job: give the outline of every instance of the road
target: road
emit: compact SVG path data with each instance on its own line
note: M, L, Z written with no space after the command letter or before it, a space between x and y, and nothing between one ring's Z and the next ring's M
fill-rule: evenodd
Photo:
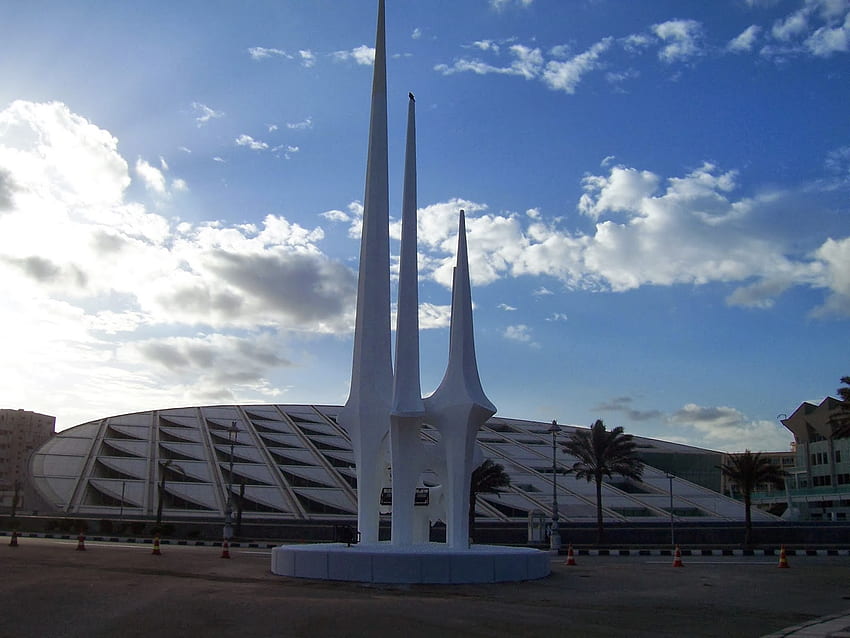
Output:
M162 545L162 556L152 555L151 545L88 542L86 552L75 551L76 541L22 538L17 548L0 546L0 637L87 638L173 636L233 637L398 636L413 638L552 636L690 636L757 637L816 618L850 609L850 557L792 557L790 569L780 569L771 557L686 557L684 568L673 568L669 559L658 557L580 557L577 566L565 566L563 557L553 562L553 574L544 580L514 584L454 586L382 586L286 579L269 573L270 549L231 548L231 560L222 559L220 548Z

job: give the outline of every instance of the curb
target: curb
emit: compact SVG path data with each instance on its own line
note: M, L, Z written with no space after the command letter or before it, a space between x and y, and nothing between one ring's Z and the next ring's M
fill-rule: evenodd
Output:
M779 556L780 548L771 549L681 549L682 556L730 557L757 556ZM574 553L580 556L673 556L675 550L669 549L574 549ZM850 549L790 549L786 548L785 553L790 556L817 556L821 557L834 556L850 556Z
M102 535L85 536L86 542L106 542L136 544L153 544L153 538L121 537ZM160 545L197 546L221 547L222 541L164 539L160 538ZM18 538L38 538L68 540L77 540L78 534L61 534L26 532L18 532ZM271 549L280 545L282 543L250 542L230 542L228 546L236 548L248 548ZM10 532L0 531L0 537L12 536Z
M646 557L673 557L675 549L578 549L574 547L574 555L579 556ZM681 555L695 557L738 557L761 556L779 556L780 549L693 549L681 548ZM786 555L791 556L829 557L834 556L850 556L850 549L785 549ZM102 535L86 536L86 541L137 544L153 544L153 538L121 537ZM223 541L168 539L160 538L160 544L165 545L221 547ZM78 535L28 532L18 532L18 538L39 538L69 540L77 540ZM278 542L237 542L229 542L230 548L272 549L286 543ZM9 537L12 533L0 530L0 537ZM567 549L558 551L557 556L566 556Z

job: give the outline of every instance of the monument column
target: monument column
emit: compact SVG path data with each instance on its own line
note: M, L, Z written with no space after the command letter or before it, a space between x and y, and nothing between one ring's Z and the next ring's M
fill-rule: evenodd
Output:
M359 270L352 372L349 398L338 416L338 423L346 429L351 439L356 463L358 502L358 527L363 542L378 542L379 500L385 466L393 376L391 356L390 315L388 168L387 145L387 108L384 0L379 0L372 88L371 109Z

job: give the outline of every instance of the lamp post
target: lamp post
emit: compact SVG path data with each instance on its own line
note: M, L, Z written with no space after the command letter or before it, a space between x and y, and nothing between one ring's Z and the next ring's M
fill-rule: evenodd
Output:
M228 489L225 510L225 520L223 534L224 539L229 540L233 537L232 515L233 466L234 448L238 432L236 421L232 421L231 428L227 430L230 447Z
M674 515L673 510L673 481L674 475L668 472L666 475L669 481L669 488L670 506L669 510L670 516L671 545L671 546L675 547Z
M121 498L119 518L123 519L124 502L125 496L126 480L122 480L122 485Z
M561 430L556 420L552 420L552 426L546 431L552 434L552 460L553 482L552 515L552 520L550 534L550 550L558 551L561 546L561 540L558 525L559 517L557 497L557 475L556 452L556 436Z

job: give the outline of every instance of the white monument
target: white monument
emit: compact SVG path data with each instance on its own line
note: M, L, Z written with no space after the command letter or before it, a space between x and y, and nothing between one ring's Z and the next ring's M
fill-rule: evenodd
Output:
M359 543L339 543L277 547L272 551L272 571L279 575L366 582L411 583L462 583L513 581L540 578L550 573L549 555L534 549L470 545L468 523L469 494L477 430L496 410L481 388L475 353L464 211L459 211L458 246L453 279L449 355L444 378L432 396L422 399L420 385L418 304L415 99L409 94L396 335L395 370L391 359L386 65L384 0L379 0L352 371L349 397L337 420L351 438L356 463ZM379 543L380 497L384 483L388 450L390 454L392 494L391 541ZM415 497L422 473L426 470L440 478L429 509L415 507ZM428 543L429 514L445 518L446 543ZM424 422L440 431L440 445L427 451L419 435Z

